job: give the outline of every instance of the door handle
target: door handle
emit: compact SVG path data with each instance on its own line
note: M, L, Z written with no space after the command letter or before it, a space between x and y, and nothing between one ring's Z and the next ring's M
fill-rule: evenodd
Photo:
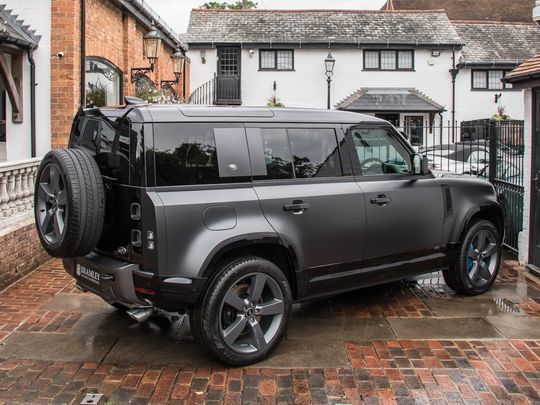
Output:
M383 194L379 195L375 198L373 198L369 201L373 204L376 204L380 206L384 206L391 202L392 201L391 198Z
M303 203L303 201L293 201L293 203L291 204L287 204L283 207L285 211L290 211L295 215L299 215L303 214L305 210L309 209L310 205L306 203Z

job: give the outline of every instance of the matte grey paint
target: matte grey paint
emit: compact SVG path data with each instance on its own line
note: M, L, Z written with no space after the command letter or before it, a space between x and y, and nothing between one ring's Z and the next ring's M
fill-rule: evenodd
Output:
M155 232L155 251L143 250L142 257L145 271L151 271L161 279L192 279L202 289L201 281L213 275L210 264L224 251L234 247L263 243L286 247L295 275L296 299L301 300L399 279L412 274L428 272L439 266L449 265L454 258L454 250L472 217L488 209L502 222L502 215L493 187L486 181L468 178L435 178L432 174L385 176L369 178L357 175L330 179L307 179L280 181L260 181L233 184L140 188L144 236L149 229ZM257 128L263 126L332 128L343 134L348 127L360 124L388 127L388 123L376 118L347 112L298 109L284 109L177 106L133 106L139 113L127 113L134 119L140 119L149 125L156 122L194 122L223 124L232 123L234 142L226 145L224 155L234 160L234 149L244 156L237 156L237 162L242 168L248 156L252 174L263 174L266 170L260 160L262 149ZM450 216L445 205L442 185L450 188L452 204ZM382 195L390 199L386 205L372 204L371 200ZM396 136L411 155L415 152L396 131ZM304 209L288 209L292 205L299 205ZM220 147L225 145L225 133L224 138L218 141ZM145 132L145 142L153 138ZM201 294L201 290L193 289L192 293ZM357 170L353 157L352 168Z

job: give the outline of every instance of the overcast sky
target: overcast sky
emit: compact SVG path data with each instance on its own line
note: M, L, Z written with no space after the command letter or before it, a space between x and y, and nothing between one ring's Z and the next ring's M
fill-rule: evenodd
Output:
M379 9L385 2L385 0L256 0L260 9ZM209 0L145 0L177 33L182 33L186 32L189 20L190 10L197 7Z

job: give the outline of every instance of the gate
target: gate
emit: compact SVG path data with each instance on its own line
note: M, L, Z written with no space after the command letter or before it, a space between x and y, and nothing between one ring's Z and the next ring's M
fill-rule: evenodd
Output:
M524 127L522 122L497 122L491 121L489 125L489 134L490 154L488 176L489 181L493 184L497 192L499 201L503 209L505 220L505 244L513 250L518 250L518 236L522 229L523 219L524 193L523 165L524 149Z
M523 217L524 190L523 167L524 141L524 121L498 121L486 119L452 124L448 121L447 125L424 122L423 136L410 136L410 140L415 148L428 157L430 169L437 175L449 175L477 176L489 180L495 188L505 216L505 245L512 250L518 250L518 236L522 229ZM407 128L403 128L404 132L410 135Z

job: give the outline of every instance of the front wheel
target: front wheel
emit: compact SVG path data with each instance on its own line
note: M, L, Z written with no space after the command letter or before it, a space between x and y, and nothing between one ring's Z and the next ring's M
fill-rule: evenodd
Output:
M280 269L272 262L256 257L246 257L237 260L221 268L218 275L202 298L191 313L190 323L194 337L212 354L220 360L234 366L242 366L258 362L268 357L277 346L284 336L291 313L292 295L288 280Z
M448 286L456 292L468 295L478 295L484 293L490 289L494 283L498 274L502 255L501 239L498 230L490 221L484 220L480 220L472 225L468 231L464 239L457 257L455 261L451 267L443 272L444 278Z

